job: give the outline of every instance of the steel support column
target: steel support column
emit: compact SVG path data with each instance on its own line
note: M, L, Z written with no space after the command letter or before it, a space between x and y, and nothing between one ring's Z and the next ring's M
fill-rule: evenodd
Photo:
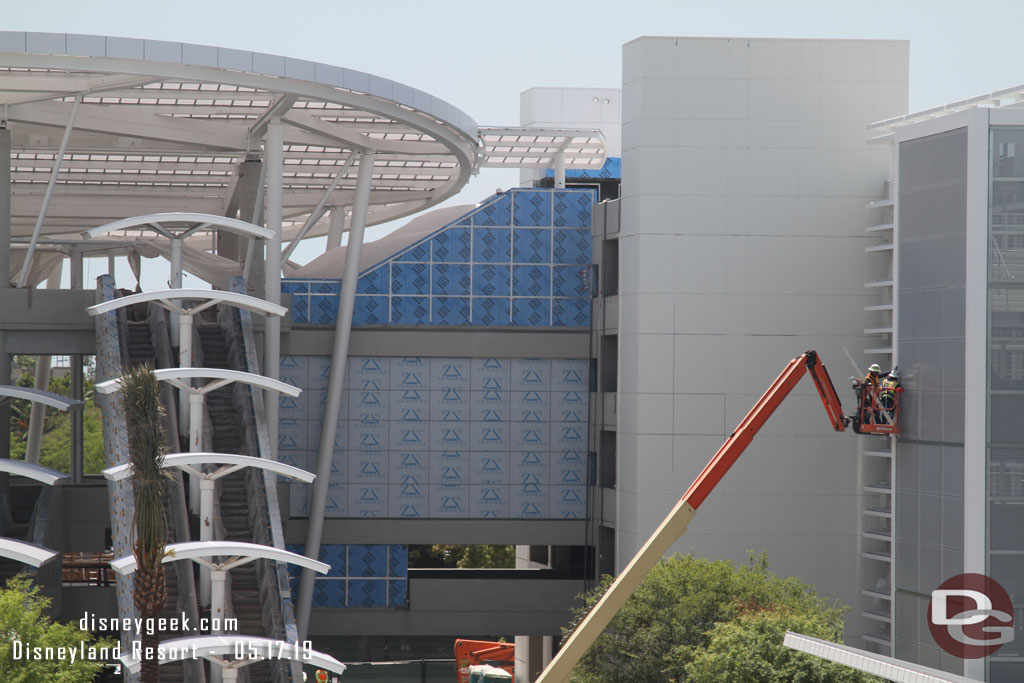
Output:
M565 156L564 151L561 150L556 153L554 163L554 187L557 189L561 189L565 188L565 180L566 176L565 165Z
M358 283L359 263L372 183L374 157L372 153L365 152L360 155L355 197L336 326L331 366L316 465L317 478L314 482L309 514L309 521L304 554L316 560L319 553L334 451L334 444L341 403L342 388L344 383L356 289ZM300 639L307 638L313 591L314 574L313 570L303 569L297 604L296 621Z
M82 95L80 94L76 97L72 107L57 154L54 158L51 173L27 252L17 284L19 288L25 287L36 249L39 237L51 199L73 128L78 109L82 101Z
M11 284L11 264L10 260L11 226L11 193L10 189L11 179L10 172L11 134L7 126L6 120L0 119L0 162L0 288L9 288Z
M346 210L346 206L334 206L331 211L326 247L329 249L341 246L342 238L345 228Z
M280 305L281 297L282 220L283 208L283 123L276 117L269 122L265 139L266 209L266 228L273 232L273 237L267 240L265 260L265 301ZM265 323L263 376L275 379L280 378L280 319L275 316L268 316ZM278 434L279 397L275 391L265 391L267 425L272 459L277 460Z

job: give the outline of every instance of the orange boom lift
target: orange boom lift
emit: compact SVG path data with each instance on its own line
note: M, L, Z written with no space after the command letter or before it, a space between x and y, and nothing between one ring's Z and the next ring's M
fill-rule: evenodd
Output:
M670 546L686 532L688 524L704 501L744 451L765 423L805 374L809 372L835 431L842 433L853 420L855 431L874 433L892 433L896 431L895 418L886 432L865 429L870 425L862 423L864 404L858 405L859 415L844 417L840 400L827 371L815 351L809 350L791 361L731 434L650 538L563 644L556 655L541 674L535 683L561 683L568 680L572 669L630 596L668 550Z

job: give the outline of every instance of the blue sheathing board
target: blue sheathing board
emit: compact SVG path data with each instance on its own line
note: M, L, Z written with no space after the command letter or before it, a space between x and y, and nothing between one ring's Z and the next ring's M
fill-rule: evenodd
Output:
M585 328L590 326L591 264L591 229L595 191L583 189L516 189L492 196L479 207L362 273L358 281L353 322L354 327L398 326L568 327ZM282 291L292 295L292 319L296 324L335 325L340 287L340 280L282 280Z
M325 516L331 518L585 518L588 481L588 408L590 392L590 363L588 359L381 357L349 357L340 412ZM279 432L280 460L310 470L316 469L325 390L311 388L303 392L311 406L306 414L282 409ZM329 357L284 356L280 376L300 385L324 387ZM366 577L392 576L377 564L366 570L365 564L382 561L372 553L360 555L350 548L346 572ZM310 485L291 484L290 513L295 518L309 515ZM512 298L513 310L502 309L501 316L549 315L547 309L534 310L536 298ZM508 299L494 298L506 306Z
M621 164L621 157L607 157L603 165L600 169L566 169L566 178L572 178L621 179L622 175ZM553 169L548 169L544 172L546 177L553 177L554 173Z
M315 580L313 602L314 606L339 607L406 607L408 595L408 545L360 545L326 544L320 547L319 559L332 567L327 575L317 575ZM302 570L294 565L288 565L288 572L295 591ZM286 545L287 550L303 555L304 545Z

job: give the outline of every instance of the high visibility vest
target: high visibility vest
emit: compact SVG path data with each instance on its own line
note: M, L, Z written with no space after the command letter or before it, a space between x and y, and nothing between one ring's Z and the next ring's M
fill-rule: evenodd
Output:
M879 398L894 398L898 382L890 377L886 377L880 381L879 390L878 392Z

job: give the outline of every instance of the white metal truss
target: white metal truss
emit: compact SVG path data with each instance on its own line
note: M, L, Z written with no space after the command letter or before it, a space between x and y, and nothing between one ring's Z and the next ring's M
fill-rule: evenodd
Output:
M284 123L284 240L293 238L351 154L372 151L375 161L368 224L394 219L439 203L459 190L475 169L479 143L476 123L464 112L428 94L392 81L348 69L259 53L177 43L87 36L0 31L0 119L12 132L12 229L14 237L27 237L42 214L40 235L73 235L97 225L139 214L160 211L224 214L232 204L242 162L262 155L262 138L269 120L277 115ZM328 206L352 205L358 168L352 165L329 191ZM326 220L310 228L308 236L326 235ZM58 159L63 133L71 129L65 153ZM54 174L52 199L43 211L47 189Z

